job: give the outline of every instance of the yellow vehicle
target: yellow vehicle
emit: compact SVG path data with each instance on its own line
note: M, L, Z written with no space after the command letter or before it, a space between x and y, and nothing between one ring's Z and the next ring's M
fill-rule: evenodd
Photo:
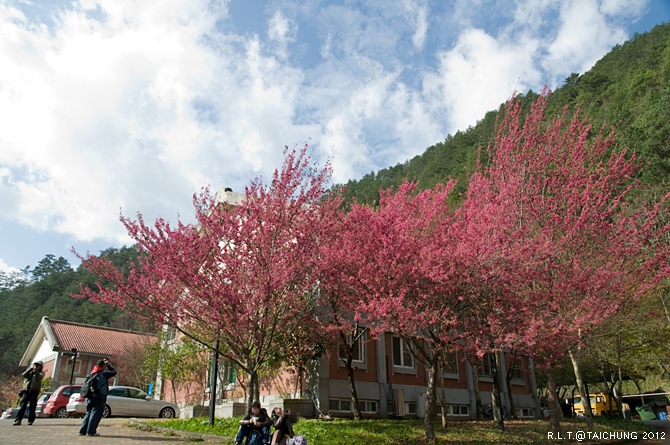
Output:
M602 394L596 394L590 395L590 403L593 416L594 415L605 416L609 415L610 411L615 415L619 415L616 401L612 395ZM573 407L575 415L585 415L585 409L580 396L576 396L573 400Z

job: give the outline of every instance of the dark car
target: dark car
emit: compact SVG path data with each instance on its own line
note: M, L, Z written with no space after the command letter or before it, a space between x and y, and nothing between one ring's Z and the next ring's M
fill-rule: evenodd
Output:
M72 394L80 393L81 385L63 385L54 391L54 392L49 398L43 410L44 414L50 417L65 418L69 417L66 407Z
M51 395L54 393L50 392L44 392L40 397L37 402L36 408L35 412L37 417L48 417L44 412L44 408Z

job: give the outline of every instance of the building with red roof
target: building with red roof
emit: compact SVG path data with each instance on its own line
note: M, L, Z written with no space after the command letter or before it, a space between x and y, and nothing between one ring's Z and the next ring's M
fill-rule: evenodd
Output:
M58 320L52 320L47 317L43 317L20 362L21 366L27 367L36 361L41 360L44 364L45 377L51 377L54 387L69 383L71 375L74 383L81 383L90 372L96 361L102 358L115 356L133 349L141 348L148 342L156 341L155 335L107 327L97 326ZM73 355L76 350L76 361Z

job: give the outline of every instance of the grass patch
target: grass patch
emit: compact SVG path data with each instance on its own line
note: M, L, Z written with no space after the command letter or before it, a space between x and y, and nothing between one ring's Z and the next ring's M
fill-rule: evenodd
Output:
M303 419L294 426L295 433L304 435L310 444L321 445L338 445L349 443L372 445L416 445L425 444L422 420L396 420L380 419L356 421L340 419L328 422L324 421ZM443 430L438 421L435 427L439 444L533 444L556 444L557 440L548 438L549 423L545 421L521 420L506 422L506 432L499 432L492 421L468 421L450 422L448 431ZM240 418L217 419L214 426L210 426L208 420L202 418L183 420L153 421L148 423L178 430L223 436L233 438L237 432ZM590 431L594 432L651 431L648 427L640 423L621 420L598 419ZM562 422L561 430L566 438L568 432L587 431L587 425L583 420L569 419ZM608 445L634 442L607 440ZM587 439L580 442L583 444L603 442L598 440L592 442ZM568 443L577 443L575 439L560 441ZM642 436L638 435L638 441L642 443Z

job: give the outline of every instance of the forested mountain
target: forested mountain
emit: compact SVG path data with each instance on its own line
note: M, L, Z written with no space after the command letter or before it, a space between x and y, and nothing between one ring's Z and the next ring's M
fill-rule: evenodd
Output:
M580 76L574 73L567 78L562 86L550 95L548 102L548 116L560 113L563 106L580 107L596 126L605 125L615 127L620 147L627 147L637 152L647 164L643 171L643 181L652 184L664 184L670 179L670 24L663 24L644 34L637 34L625 44L616 46L589 71ZM379 190L401 184L404 179L419 181L419 188L428 188L452 178L460 180L456 192L463 192L467 186L467 174L475 165L479 147L485 148L494 136L497 110L489 111L475 126L446 137L444 141L427 148L423 154L403 163L368 174L359 180L348 181L344 195L349 199L354 198L361 202L372 203L379 198ZM537 98L537 92L529 91L518 96L527 106Z
M47 254L34 268L27 268L20 273L14 274L0 273L0 374L12 374L19 370L18 364L40 321L43 316L62 320L128 329L144 330L137 320L131 319L119 310L107 305L93 303L84 299L74 299L70 295L77 292L79 285L92 286L96 281L96 277L81 266L74 271L66 259ZM110 258L119 268L136 258L137 250L131 247L105 249L101 254Z

